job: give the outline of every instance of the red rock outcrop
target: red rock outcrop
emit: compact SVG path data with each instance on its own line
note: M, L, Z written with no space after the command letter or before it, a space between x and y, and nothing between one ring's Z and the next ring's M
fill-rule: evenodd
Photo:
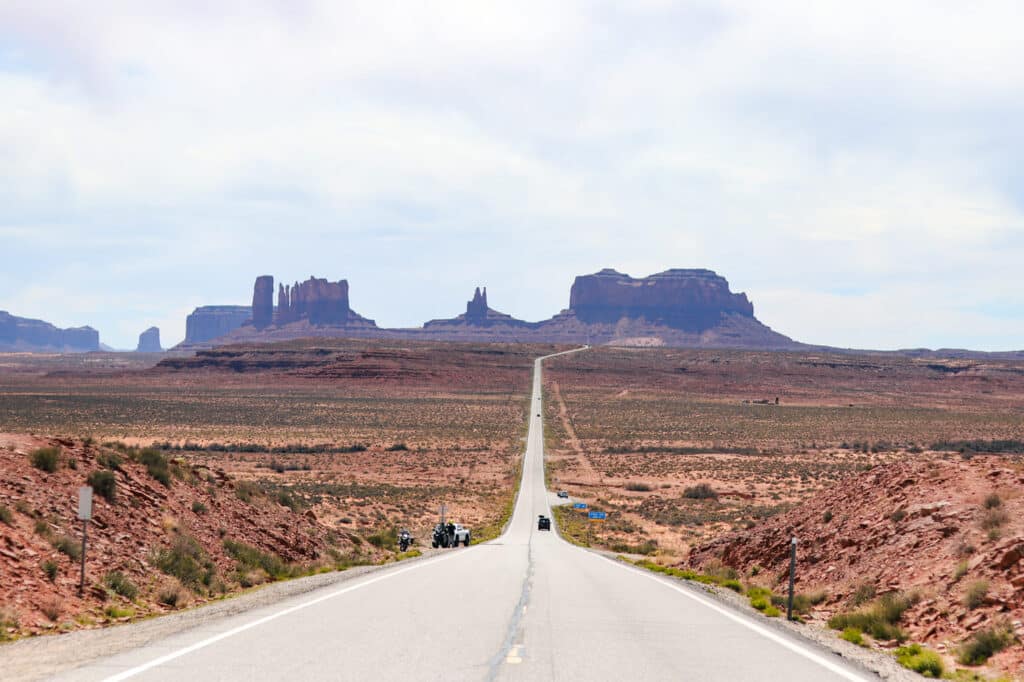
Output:
M492 328L499 327L521 331L535 329L537 325L513 318L512 316L492 309L488 306L486 289L477 287L471 300L467 302L466 312L454 318L433 320L426 322L423 328L429 338L434 338L430 334L442 334L446 332L467 340L474 337L476 332L469 328ZM514 340L504 337L502 329L492 329L489 333L496 336L493 340L501 341Z
M970 634L1003 618L1015 623L1018 636L1024 634L1024 499L1020 495L1024 477L1015 458L979 455L970 460L922 456L914 460L881 466L847 479L754 529L734 532L693 549L688 564L699 567L712 560L721 561L744 575L758 574L752 581L784 592L787 579L790 537L798 537L797 591L824 590L829 597L811 617L821 622L837 611L850 610L849 597L864 583L870 583L879 594L900 590L920 592L922 599L905 614L900 626L915 640L948 652ZM995 663L1006 670L1024 662L1024 649L1018 646L998 655ZM983 580L988 586L982 602L972 608L964 604L968 589Z
M344 325L349 321L350 315L348 289L348 281L331 282L326 279L310 277L307 281L289 286L281 285L278 294L278 306L274 316L274 323L279 326L302 320L308 320L310 324L319 326L336 325Z

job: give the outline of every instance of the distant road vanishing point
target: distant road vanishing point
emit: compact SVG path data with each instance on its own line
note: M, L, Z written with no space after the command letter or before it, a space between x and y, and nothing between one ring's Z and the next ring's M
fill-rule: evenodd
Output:
M783 680L797 682L875 679L873 675L812 644L725 605L673 579L658 576L567 543L555 533L536 530L536 517L550 514L551 499L545 487L541 390L542 357L535 362L529 427L520 492L509 526L500 538L487 543L388 568L265 607L217 620L61 674L61 680L165 680L179 682L249 679L294 680L606 680Z

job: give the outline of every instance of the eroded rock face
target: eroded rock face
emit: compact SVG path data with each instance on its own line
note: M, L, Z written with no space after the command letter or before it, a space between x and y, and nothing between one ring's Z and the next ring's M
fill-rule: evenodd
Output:
M251 318L252 310L250 306L221 305L197 307L187 318L186 325L186 338L182 345L184 346L204 343L229 333L240 327Z
M466 312L454 318L433 320L426 322L423 329L436 333L441 333L445 330L457 335L451 338L462 339L458 334L459 328L477 327L492 328L498 326L514 328L518 330L533 329L536 325L514 318L510 315L491 309L488 304L486 287L482 289L477 287L471 300L467 302ZM493 330L496 335L495 340L509 340L501 336L501 330Z
M349 308L348 283L345 279L330 283L327 279L310 277L307 281L293 284L290 288L282 284L278 292L278 306L274 318L274 323L279 326L303 320L318 326L345 325L351 317ZM260 282L258 278L257 288Z
M268 326L273 322L274 312L273 294L274 290L274 277L269 275L258 276L255 282L252 307L252 317L253 325L258 329L262 329Z
M160 342L160 335L159 328L155 327L151 327L140 334L137 348L137 352L147 352L145 353L163 352Z
M62 329L41 320L17 317L5 311L0 311L0 350L17 351L50 351L83 352L99 350L99 333L94 329L87 326L83 327Z
M688 331L699 331L716 326L724 314L735 314L753 318L753 307L745 295L732 293L726 280L710 270L696 269L673 269L644 278L636 279L611 269L605 269L595 274L576 277L570 296L570 311L583 323L607 323L627 319L641 319Z

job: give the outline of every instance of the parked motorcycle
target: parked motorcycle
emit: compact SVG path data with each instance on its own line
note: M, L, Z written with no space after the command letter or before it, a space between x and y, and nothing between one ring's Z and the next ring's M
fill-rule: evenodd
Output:
M402 529L398 536L398 542L401 553L407 551L412 542L413 539L411 534L408 530Z
M440 547L447 548L451 545L451 537L446 526L443 524L439 523L434 526L432 541L432 547L436 548Z

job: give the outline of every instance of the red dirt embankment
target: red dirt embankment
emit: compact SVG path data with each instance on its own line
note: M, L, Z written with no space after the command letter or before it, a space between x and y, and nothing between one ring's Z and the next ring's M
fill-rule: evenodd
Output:
M251 563L243 571L224 547L227 540L243 543L289 564L305 567L337 559L352 550L351 538L338 537L319 524L311 512L301 515L253 490L242 489L221 470L171 461L169 487L157 481L143 465L124 452L77 441L0 433L0 622L0 640L18 634L68 629L175 609L161 602L161 593L178 592L177 608L272 578ZM116 480L114 502L94 495L94 516L89 525L85 595L78 597L79 563L59 547L80 546L81 524L77 519L77 490L92 472L103 470L102 459ZM175 546L192 555L195 565L182 558L178 573L202 576L187 590L176 579L157 569L155 553ZM31 465L31 452L44 447L60 448L59 467L52 474ZM103 583L110 571L121 571L138 590L134 600L117 594ZM111 469L111 456L121 460Z
M977 456L971 459L929 457L878 467L849 478L750 531L730 533L692 550L689 563L698 567L716 559L784 595L787 578L790 537L799 538L798 592L826 591L828 597L812 614L812 620L825 620L836 612L850 610L850 599L859 586L870 583L879 595L896 591L916 591L921 599L905 613L900 624L910 639L950 653L969 635L998 621L1010 622L1019 638L1024 632L1024 470L1019 457ZM1002 670L1019 670L1024 651L1018 643L996 655L990 662ZM982 580L988 584L980 603L966 605L969 588L979 589Z

